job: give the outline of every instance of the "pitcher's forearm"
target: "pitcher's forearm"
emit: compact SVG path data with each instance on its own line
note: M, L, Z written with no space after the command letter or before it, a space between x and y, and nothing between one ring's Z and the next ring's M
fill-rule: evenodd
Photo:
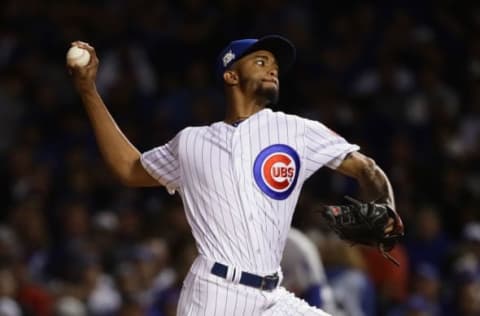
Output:
M383 170L376 164L374 160L358 152L352 152L344 159L342 163L336 170L357 180L360 186L360 191L362 199L366 201L375 201L379 203L386 203L393 208L395 205L393 189L389 180Z
M115 122L95 88L91 88L86 91L79 92L89 118L93 127L94 131L100 151L105 161L114 174L123 182L128 178L135 164L140 157L140 153L130 142L123 133Z
M97 92L95 83L99 60L94 47L85 42L79 41L71 42L71 45L87 51L91 55L88 65L82 65L67 63L67 68L71 76L75 88L81 98L94 130L98 145L101 153L107 165L118 179L125 185L133 187L158 186L160 182L153 178L143 167L140 161L140 152L132 145L119 128L110 114L102 99Z
M362 173L362 177L358 179L363 197L364 199L369 200L374 200L380 203L385 203L394 209L395 207L394 195L392 187L390 182L388 178L384 172L373 160L369 160L368 166L364 170Z

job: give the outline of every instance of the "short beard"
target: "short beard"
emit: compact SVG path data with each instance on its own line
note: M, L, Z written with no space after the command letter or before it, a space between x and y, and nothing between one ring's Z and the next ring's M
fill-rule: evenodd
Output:
M256 92L259 97L263 98L266 102L265 106L273 107L277 105L279 97L279 93L278 89L272 88L267 88L259 87Z

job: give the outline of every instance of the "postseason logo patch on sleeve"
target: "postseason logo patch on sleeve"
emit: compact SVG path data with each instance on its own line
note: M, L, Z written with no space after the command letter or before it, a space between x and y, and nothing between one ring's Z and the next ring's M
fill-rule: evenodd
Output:
M284 200L291 194L296 184L300 168L300 160L296 151L288 145L280 144L274 144L263 149L257 156L254 163L253 172L255 181L259 188L268 196L276 200Z

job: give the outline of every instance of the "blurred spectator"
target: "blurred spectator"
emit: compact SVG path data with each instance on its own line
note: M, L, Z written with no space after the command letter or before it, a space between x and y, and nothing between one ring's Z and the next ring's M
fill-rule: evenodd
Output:
M379 313L382 314L392 305L404 302L408 294L408 281L410 269L408 258L408 253L403 245L399 244L389 253L399 262L400 266L396 266L384 257L377 249L364 247L360 248L363 256L368 277L372 280L376 291Z
M3 297L1 298L0 299L0 314L3 316L18 316L22 315L21 309L20 308L17 303L12 299L7 297Z
M425 263L416 266L412 277L411 294L410 296L404 304L400 305L400 308L394 309L387 314L390 316L406 313L408 315L412 314L416 316L415 312L419 313L422 315L438 316L442 315L442 309L440 287L441 289L440 276L435 266Z
M480 253L478 247L479 245L480 247L480 222L470 222L465 225L462 233L462 237L464 241L469 243L472 247L472 249L479 258L480 258Z
M15 301L15 297L18 289L18 285L11 270L10 266L0 267L0 313L5 315L10 316L22 315L21 308L19 304Z
M454 314L459 315L472 316L480 314L480 275L478 272L474 272L464 271L456 274L455 285L455 290L453 298L453 307L450 312Z
M73 297L65 296L59 298L56 303L54 312L54 316L84 316L88 315L86 308L82 301Z
M47 316L52 315L53 307L55 299L53 294L46 285L38 280L33 279L26 263L17 261L13 267L13 272L15 276L18 287L16 298L18 302L21 306L24 314L29 315Z
M377 297L375 288L373 283L366 271L366 263L361 253L358 248L350 246L335 236L326 236L326 238L320 242L320 252L322 256L328 281L333 291L333 295L338 309L336 315L363 316L372 316L377 314Z
M86 262L82 272L82 277L79 286L83 287L82 291L85 291L85 297L88 314L94 316L106 316L115 314L121 306L121 298L111 277L103 272L99 264L95 259L90 262Z
M286 289L308 302L311 306L315 306L320 308L326 312L335 315L336 313L336 303L333 296L332 289L328 283L323 264L320 254L316 246L306 235L296 228L291 228L289 233L281 263L282 271L284 275L282 284Z
M282 78L281 110L322 121L376 158L392 180L398 209L406 223L406 239L392 253L402 264L396 269L374 249L352 248L328 238L318 243L335 296L346 315L382 315L396 312L402 315L435 315L439 301L448 301L444 315L478 315L478 282L475 276L480 270L479 204L480 200L480 38L480 4L475 1L350 1L334 3L283 0L227 1L51 1L6 0L0 3L0 193L3 211L0 215L0 315L142 315L161 316L174 314L182 279L195 250L182 206L162 189L133 190L119 187L103 164L79 99L73 92L64 64L65 52L70 42L79 39L94 43L102 64L97 77L99 90L123 131L143 150L163 144L186 125L208 124L223 117L223 104L212 72L217 51L233 38L260 36L268 32L287 35L297 46L298 60L289 75ZM322 227L311 211L320 203L339 200L343 195L356 193L356 186L348 179L322 171L306 183L293 222L303 230Z
M388 312L388 316L432 316L439 315L434 313L430 310L428 302L422 296L412 295L408 299L401 307L389 313Z
M173 279L169 280L170 282L162 287L157 289L155 293L155 300L148 310L148 316L172 316L176 315L177 305L180 295L181 290L183 285L183 281L187 274L192 263L197 256L197 252L193 238L185 236L177 241L175 245L179 251L175 253L175 258L173 258L173 265L176 270L176 274Z
M27 269L28 276L35 282L45 282L46 278L45 274L49 258L49 241L47 220L42 212L42 204L36 199L32 198L19 203L14 206L10 213L10 226L15 229L16 234L20 240L22 247L17 249L18 254L18 258L23 258Z
M423 207L418 210L411 228L414 229L410 231L406 239L406 245L411 266L416 267L424 262L432 265L438 270L442 269L450 249L450 240L443 229L441 219L437 210L433 207Z

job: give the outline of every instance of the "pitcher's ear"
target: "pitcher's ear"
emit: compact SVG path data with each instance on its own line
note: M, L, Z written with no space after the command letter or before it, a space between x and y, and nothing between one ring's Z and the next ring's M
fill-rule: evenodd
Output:
M233 70L228 70L224 72L223 76L224 82L228 85L233 85L238 84L239 80L237 72Z

